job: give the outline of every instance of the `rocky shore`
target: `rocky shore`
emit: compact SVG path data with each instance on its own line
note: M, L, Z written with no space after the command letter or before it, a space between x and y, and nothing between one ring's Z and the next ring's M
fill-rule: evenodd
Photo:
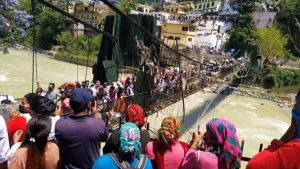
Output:
M249 87L234 87L227 85L222 85L218 86L216 85L211 87L202 89L204 92L213 93L220 93L228 95L237 95L242 96L255 98L273 101L273 102L277 103L279 107L292 107L294 103L294 100L295 94L291 94L287 97L276 97L268 92L268 90L262 88L247 86Z

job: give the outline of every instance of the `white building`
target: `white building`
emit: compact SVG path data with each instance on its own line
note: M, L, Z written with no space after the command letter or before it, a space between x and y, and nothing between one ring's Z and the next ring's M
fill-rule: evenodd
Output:
M195 46L200 47L207 47L211 48L220 49L223 47L225 42L229 39L229 35L225 32L228 30L232 29L232 24L231 22L227 22L215 20L209 20L205 21L203 20L199 22L197 27L196 28L195 42Z
M220 15L233 15L238 14L237 10L236 9L235 1L231 0L202 0L200 1L194 5L194 9L187 12L187 16L193 16L197 17L200 16L205 13L217 13Z

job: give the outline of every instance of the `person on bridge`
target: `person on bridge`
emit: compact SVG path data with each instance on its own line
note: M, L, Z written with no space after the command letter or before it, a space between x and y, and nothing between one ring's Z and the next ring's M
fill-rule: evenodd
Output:
M171 116L170 117L166 117L162 122L161 127L158 132L159 138L158 140L149 142L146 147L146 153L149 157L149 158L152 162L153 168L162 169L175 169L179 168L182 161L185 155L188 150L188 144L183 142L178 141L178 139L181 133L181 125L180 120Z
M236 132L235 126L230 122L224 119L216 118L212 118L206 125L206 133L203 135L198 131L194 133L193 142L188 152L185 157L181 166L182 169L188 168L201 169L240 169L241 154L241 150ZM202 144L204 149L198 151L198 146L202 138L206 144Z
M292 116L291 125L283 136L279 139L273 139L268 147L261 152L254 156L249 162L246 169L300 169L300 159L299 161L300 153L300 88L296 97L296 102L292 111Z
M92 168L93 169L128 169L132 168L141 169L152 169L152 165L150 160L148 159L147 155L142 154L141 151L142 146L141 148L140 138L141 140L140 129L134 124L129 122L122 125L118 133L119 137L120 143L118 147L118 151L114 153L109 153L104 155L97 160L94 164Z

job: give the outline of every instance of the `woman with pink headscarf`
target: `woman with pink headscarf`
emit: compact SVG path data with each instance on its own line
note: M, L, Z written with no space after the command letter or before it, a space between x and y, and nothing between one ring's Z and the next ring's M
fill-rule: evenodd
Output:
M206 125L206 132L203 136L199 131L194 133L194 137L192 145L185 157L181 166L182 169L188 168L201 169L207 168L212 169L236 169L240 168L241 154L241 150L236 132L235 126L230 122L224 119L218 118L212 118ZM204 141L202 145L202 150L197 150L202 137Z

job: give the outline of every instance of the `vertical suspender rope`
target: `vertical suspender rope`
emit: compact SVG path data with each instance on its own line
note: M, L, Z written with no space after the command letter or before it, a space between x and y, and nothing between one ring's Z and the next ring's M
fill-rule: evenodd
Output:
M79 35L78 28L78 23L76 23L77 31L76 39L77 45L77 52L76 50L77 54L76 58L77 70L77 82L79 82L78 75L79 77L78 73L79 75L78 71L79 73L79 68L78 64L80 63L78 63L79 61L78 57L79 58L78 54L79 56L79 47L78 38L79 40L78 33Z
M35 36L36 36L35 32L36 34L35 29L35 22L36 8L36 4L35 0L31 0L31 4L33 19L33 27L32 42L32 94L34 90L34 77L35 61Z
M37 51L35 51L35 56L34 54L35 58L35 72L36 78L35 79L37 83L38 81L38 72L37 67L38 69L37 64Z
M182 86L182 76L180 73L180 88L182 101L183 111L183 118L182 120L184 125L185 117L185 107L184 92ZM179 74L181 70L180 59L180 55L177 53L178 63L179 69ZM178 52L179 49L178 44L178 39L175 39L176 43L177 52Z
M90 36L88 36L88 55L86 63L86 67L85 76L85 82L87 78L87 72L89 60L90 54L90 44L91 46L90 41Z

